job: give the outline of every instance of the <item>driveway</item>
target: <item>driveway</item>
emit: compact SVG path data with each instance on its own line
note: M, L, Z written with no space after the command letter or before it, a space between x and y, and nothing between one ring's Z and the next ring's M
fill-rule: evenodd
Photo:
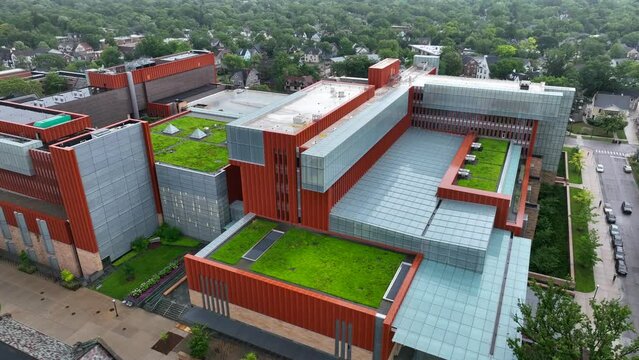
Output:
M8 264L0 261L0 301L2 313L11 313L14 319L24 324L70 345L95 338L100 337L123 359L157 360L162 359L177 359L176 352L165 355L151 349L163 332L170 331L185 337L184 332L175 328L175 322L137 308L128 308L118 303L119 316L115 317L111 298L94 291L82 288L75 292L67 290L58 285L37 276L25 274Z

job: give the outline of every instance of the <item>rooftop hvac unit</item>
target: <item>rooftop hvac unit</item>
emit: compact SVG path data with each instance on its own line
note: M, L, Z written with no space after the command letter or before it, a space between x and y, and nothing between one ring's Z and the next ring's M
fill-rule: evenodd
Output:
M45 107L44 101L42 100L35 100L33 103L34 106L39 107Z
M78 91L74 91L73 93L73 97L77 99L85 97L84 96L84 94L82 92Z
M481 143L475 142L473 142L470 149L478 151L482 151L483 147Z
M57 95L53 97L54 102L57 104L61 104L65 102L64 97L59 95Z
M520 84L520 90L529 90L530 86L530 81L521 81Z
M300 125L305 123L304 118L300 113L293 118L293 123L296 124Z
M312 117L313 122L315 122L319 121L322 117L320 114L313 114Z
M470 170L462 168L458 170L458 174L457 172L459 178L464 178L462 179L470 178L471 173Z
M472 163L474 164L476 160L476 156L474 155L469 154L465 156L465 162L468 163Z
M337 95L339 99L340 98L344 98L346 96L344 91L338 91Z

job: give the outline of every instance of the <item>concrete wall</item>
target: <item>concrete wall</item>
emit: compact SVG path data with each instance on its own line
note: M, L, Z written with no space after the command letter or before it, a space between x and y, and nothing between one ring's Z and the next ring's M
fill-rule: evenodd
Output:
M207 242L211 241L221 234L223 228L230 220L230 212L227 192L226 173L222 171L215 174L209 174L196 171L158 163L156 169L164 217L164 221L170 225L179 227L185 235Z
M108 133L79 144L74 147L81 176L101 259L110 256L113 261L130 250L130 243L137 237L151 235L158 226L153 190L142 125L137 123L118 129L113 129Z

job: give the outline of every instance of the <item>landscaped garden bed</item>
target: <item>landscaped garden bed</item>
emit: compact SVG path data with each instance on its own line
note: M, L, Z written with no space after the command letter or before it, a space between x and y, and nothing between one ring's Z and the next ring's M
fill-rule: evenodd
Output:
M472 153L476 156L476 164L464 164L463 167L471 171L471 175L470 179L458 179L457 185L480 190L496 191L499 184L501 174L506 157L509 142L504 140L482 138L478 141L482 144L482 151L476 151Z
M575 290L583 292L591 292L595 290L595 286L593 264L589 264L587 258L583 255L588 253L589 241L588 239L589 235L588 220L591 216L587 215L593 211L589 208L590 204L579 199L583 199L585 190L575 188L571 188L571 210L572 214L571 219L572 224L573 242L575 269Z
M214 253L210 255L210 258L218 261L233 265L237 264L245 253L252 248L255 244L276 227L277 223L259 219L255 219L238 233L233 237L232 241L228 241L218 248Z
M570 277L570 264L568 236L568 220L567 211L566 188L560 185L554 185L542 184L539 196L539 205L540 209L538 219L535 235L532 243L530 267L531 271L559 278L566 279Z
M582 135L586 136L590 135L598 137L613 138L613 132L606 132L606 130L600 127L595 126L582 122L572 123L569 128L571 132L578 134L582 134ZM618 139L626 139L625 131L620 130L616 132Z
M569 182L575 184L582 184L582 177L581 170L575 164L571 162L577 152L582 151L577 148L565 147L564 150L566 153L568 160L568 170ZM563 157L562 160L563 162Z
M134 244L135 249L123 256L124 261L116 260L113 264L115 269L104 278L96 288L96 290L109 296L121 300L130 295L138 295L136 297L141 297L164 278L169 277L179 266L181 258L186 254L196 249L201 245L199 241L187 237L179 236L171 241L162 238L155 246L149 246L148 240L137 246L138 239Z

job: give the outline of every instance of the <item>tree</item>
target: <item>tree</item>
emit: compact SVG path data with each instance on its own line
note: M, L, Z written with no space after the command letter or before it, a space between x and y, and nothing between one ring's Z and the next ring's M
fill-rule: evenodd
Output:
M584 155L582 151L581 150L577 150L577 151L573 153L569 160L569 164L571 165L581 172L584 166L585 162Z
M507 45L501 45L497 46L496 50L496 54L500 57L503 58L510 57L514 57L517 53L517 49L515 46L509 45L505 44Z
M518 333L531 342L525 345L519 338L508 338L508 345L519 360L555 359L568 360L581 360L584 353L588 354L589 359L596 360L629 359L629 355L639 350L639 339L633 339L629 345L622 345L620 340L623 333L628 332L636 333L632 323L631 310L626 306L621 304L618 299L597 301L589 300L593 311L592 320L582 313L581 308L569 294L562 288L551 284L546 289L534 283L531 287L539 302L536 308L531 305L519 302L518 307L522 315L515 315L514 319L517 324Z
M598 56L605 55L605 47L604 43L600 40L596 38L587 38L582 40L579 46L580 50L580 54L582 59L589 60L594 58Z
M67 89L67 83L65 79L54 72L49 72L45 77L42 84L44 92L46 95L58 93Z
M11 78L0 80L0 97L14 97L26 95L33 94L40 96L43 94L43 90L42 86L39 82L26 80L22 78L14 77Z
M562 76L561 77L551 76L540 76L532 79L533 82L538 83L544 82L547 85L554 86L571 87L578 88L580 85L578 80Z
M556 359L580 359L582 344L584 336L581 326L587 319L581 311L580 306L561 288L551 284L545 290L537 284L532 284L532 289L539 301L536 309L531 305L521 302L517 305L522 315L515 314L513 318L517 325L517 331L523 337L532 341L532 344L523 344L521 340L516 338L509 338L507 342L518 360Z
M575 250L576 252L575 257L579 258L583 266L589 269L593 267L595 263L601 260L597 254L597 247L601 246L601 243L599 241L598 233L594 230L590 230L583 238L580 242L580 246L575 246Z
M583 87L585 96L591 96L598 91L609 91L614 92L618 87L618 82L614 76L614 72L611 66L609 57L604 56L600 56L588 61L580 72L580 82Z
M36 55L33 59L33 63L38 70L42 70L46 71L51 70L61 70L65 68L66 62L64 58L60 56L52 54L44 54L40 55Z
M537 58L540 54L537 48L537 40L533 37L529 37L524 39L519 42L519 52L520 56L528 58L530 57Z
M204 359L208 353L209 347L209 341L210 335L207 329L202 325L199 324L192 327L191 332L191 338L189 341L189 347L191 356L198 359Z
M166 44L164 42L162 38L155 36L147 36L136 46L135 53L137 57L151 57L153 58L162 56L167 55L172 53L170 47Z
M586 189L575 193L573 198L580 208L584 209L584 211L573 211L572 216L575 221L584 224L592 223L595 215L593 211L595 209L592 205L594 197L592 193Z
M492 65L490 69L491 78L507 79L509 74L511 74L513 71L518 72L524 72L524 66L522 61L518 59L510 58L501 59Z
M345 60L341 62L332 64L332 69L333 73L337 76L343 76L360 77L364 78L368 76L368 68L374 63L369 60L367 56L363 55L358 55L356 56L350 56Z
M30 48L22 41L15 41L13 44L13 48L17 50L26 50Z
M107 46L103 51L100 57L100 60L103 66L108 67L112 67L123 63L122 57L122 53L118 49L117 47L111 46Z
M228 53L222 59L222 63L231 74L243 69L247 68L248 66L244 58L238 55Z
M608 52L608 54L612 59L619 58L625 58L626 56L626 51L624 45L618 42L612 45Z
M442 50L440 57L439 73L442 75L458 76L462 74L463 70L463 63L461 55L454 47L445 46Z
M623 115L617 115L601 114L596 117L595 122L599 123L601 128L603 129L609 134L616 131L621 131L627 126L628 122L624 120Z

